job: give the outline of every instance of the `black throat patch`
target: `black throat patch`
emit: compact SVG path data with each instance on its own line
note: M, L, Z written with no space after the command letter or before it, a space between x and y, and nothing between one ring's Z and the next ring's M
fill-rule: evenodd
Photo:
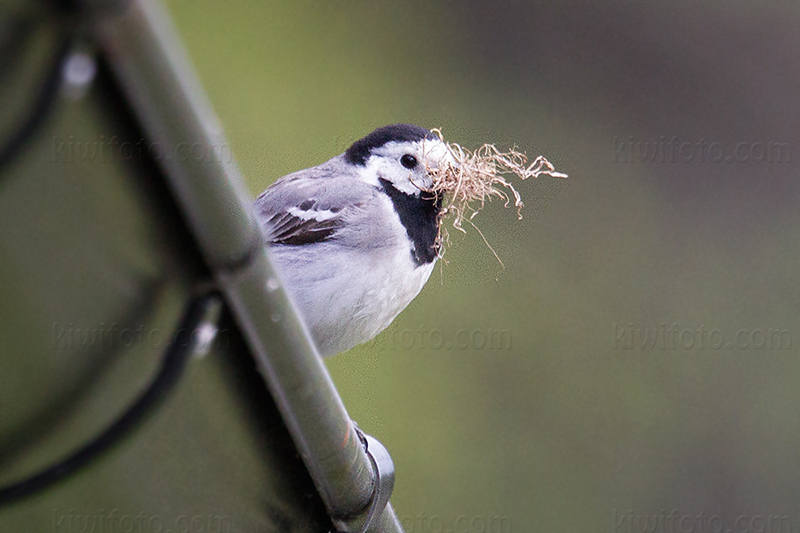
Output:
M408 195L399 190L390 182L383 178L378 178L383 190L391 199L410 240L414 243L410 253L417 267L436 260L439 250L437 239L439 231L438 224L438 217L441 207L442 201L441 197L435 197L428 193L423 192L418 196Z

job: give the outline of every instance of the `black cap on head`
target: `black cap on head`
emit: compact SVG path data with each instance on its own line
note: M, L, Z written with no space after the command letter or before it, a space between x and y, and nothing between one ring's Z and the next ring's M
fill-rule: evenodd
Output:
M349 163L363 166L373 149L378 148L392 141L399 142L418 141L424 139L437 139L436 135L427 129L413 124L394 124L379 128L368 135L352 144L345 153L345 158Z

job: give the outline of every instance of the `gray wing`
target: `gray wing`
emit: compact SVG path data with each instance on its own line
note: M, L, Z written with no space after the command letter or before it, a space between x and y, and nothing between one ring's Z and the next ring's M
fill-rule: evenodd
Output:
M335 159L325 164L288 175L277 181L258 197L254 206L268 243L273 244L299 245L325 241L334 238L343 228L347 219L355 211L363 210L364 206L368 204L369 198L377 192L374 188L349 176L336 175L331 167Z

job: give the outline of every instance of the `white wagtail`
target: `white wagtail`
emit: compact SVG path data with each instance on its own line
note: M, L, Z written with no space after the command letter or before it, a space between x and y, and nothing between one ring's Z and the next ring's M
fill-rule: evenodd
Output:
M387 327L393 320L417 295L431 274L438 256L439 216L443 198L426 190L433 184L428 172L451 158L446 145L432 132L416 125L396 124L380 128L354 143L343 153L317 166L290 174L278 180L256 199L255 208L281 279L299 308L321 354L327 357L370 340Z

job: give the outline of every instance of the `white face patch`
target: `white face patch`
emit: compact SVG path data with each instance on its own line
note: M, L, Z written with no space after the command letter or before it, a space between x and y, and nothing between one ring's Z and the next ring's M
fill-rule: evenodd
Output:
M444 143L437 139L425 139L420 141L410 142L390 142L374 150L363 167L359 168L359 178L363 181L372 185L380 187L379 178L389 181L397 190L410 195L419 195L422 189L428 188L433 184L426 170L427 167L437 168L442 161L451 157ZM412 155L419 163L411 169L405 168L400 161L404 155Z
M421 142L421 150L423 159L426 161L428 167L435 169L437 169L443 164L455 164L455 160L450 150L445 143L437 138L433 140L425 140Z

